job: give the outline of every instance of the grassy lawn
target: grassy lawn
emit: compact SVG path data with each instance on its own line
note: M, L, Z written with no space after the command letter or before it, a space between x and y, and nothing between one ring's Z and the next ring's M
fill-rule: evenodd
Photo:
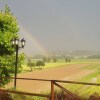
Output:
M95 64L100 63L100 59L73 59L72 58L71 63L75 64L73 63L84 64Z
M42 67L42 70L45 69L56 67L61 67L65 65L68 65L68 63L55 63L51 62L53 63L46 63L44 67ZM31 68L27 67L27 65L22 65L23 69L23 71L30 71L30 69ZM33 71L36 70L38 70L38 67L33 67Z
M99 68L100 63L100 59L71 59L71 62L66 62L65 59L57 59L57 62L55 63L52 61L48 63L45 63L45 65L42 69L42 70L55 67L61 67L65 65L68 66L66 65L77 64L89 64L91 65L81 68L84 69L88 69L88 70L97 68L98 67ZM30 69L31 68L27 67L27 62L26 60L23 66L22 64L23 69L23 73L24 72L30 71ZM40 60L38 59L32 59L32 62L36 63L37 60ZM39 70L38 69L37 67L33 67L33 71L35 70Z
M52 61L48 63L45 63L45 66L42 68L44 69L56 67L61 67L65 65L76 64L91 64L89 66L85 67L83 67L83 69L87 69L91 70L89 69L94 69L98 67L99 64L100 66L100 60L98 59L71 59L71 62L66 62L65 59L58 59L56 63L55 63ZM23 64L25 65L22 65L24 73L26 71L30 71L30 69L31 68L27 67L27 61ZM32 62L36 63L37 60L40 60L38 59L32 59ZM33 70L39 69L36 67L34 68L33 66Z

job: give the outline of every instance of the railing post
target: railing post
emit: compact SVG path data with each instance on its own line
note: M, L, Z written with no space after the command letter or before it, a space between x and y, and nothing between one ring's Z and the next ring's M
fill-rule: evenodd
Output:
M54 81L52 79L51 84L51 100L54 100Z

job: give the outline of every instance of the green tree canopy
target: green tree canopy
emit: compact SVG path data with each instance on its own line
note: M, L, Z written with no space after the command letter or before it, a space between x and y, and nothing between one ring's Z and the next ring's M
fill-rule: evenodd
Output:
M14 16L10 11L9 7L7 6L6 5L5 10L0 12L0 77L2 81L2 85L1 83L0 86L4 85L10 81L4 77L10 77L11 75L14 71L15 57L15 53L14 55L15 50L12 46L11 42L12 38L17 37L18 37L18 34L17 34L19 30L19 27L18 26L16 17L14 17ZM20 55L20 59L23 59L23 55Z
M36 63L36 66L42 69L42 66L45 66L45 62L40 60L39 59Z
M53 58L53 62L57 63L55 62L57 62L57 58Z
M35 63L30 60L32 59L28 59L27 67L30 67L31 71L34 70L31 68L35 67Z
M0 55L11 55L14 51L14 50L11 45L11 39L14 37L18 37L17 33L19 30L17 23L17 21L15 17L14 18L13 14L10 13L10 10L8 6L6 6L5 9L4 13L2 10L0 13Z

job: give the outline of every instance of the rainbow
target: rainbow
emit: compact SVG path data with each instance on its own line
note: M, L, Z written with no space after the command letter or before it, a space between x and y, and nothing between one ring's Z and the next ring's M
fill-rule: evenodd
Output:
M32 50L36 48L41 54L42 54L46 56L50 55L49 54L46 48L37 40L34 36L30 34L29 30L28 30L24 27L21 25L20 26L20 35L21 37L26 39L27 38L26 44L29 44L28 48L29 47L28 49L32 48L30 49ZM28 42L30 43L27 43Z

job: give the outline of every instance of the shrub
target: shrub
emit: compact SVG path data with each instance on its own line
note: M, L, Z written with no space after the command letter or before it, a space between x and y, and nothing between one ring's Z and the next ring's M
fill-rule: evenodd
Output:
M36 63L36 66L40 68L41 70L43 65L44 66L45 66L45 62L40 60L39 59Z

